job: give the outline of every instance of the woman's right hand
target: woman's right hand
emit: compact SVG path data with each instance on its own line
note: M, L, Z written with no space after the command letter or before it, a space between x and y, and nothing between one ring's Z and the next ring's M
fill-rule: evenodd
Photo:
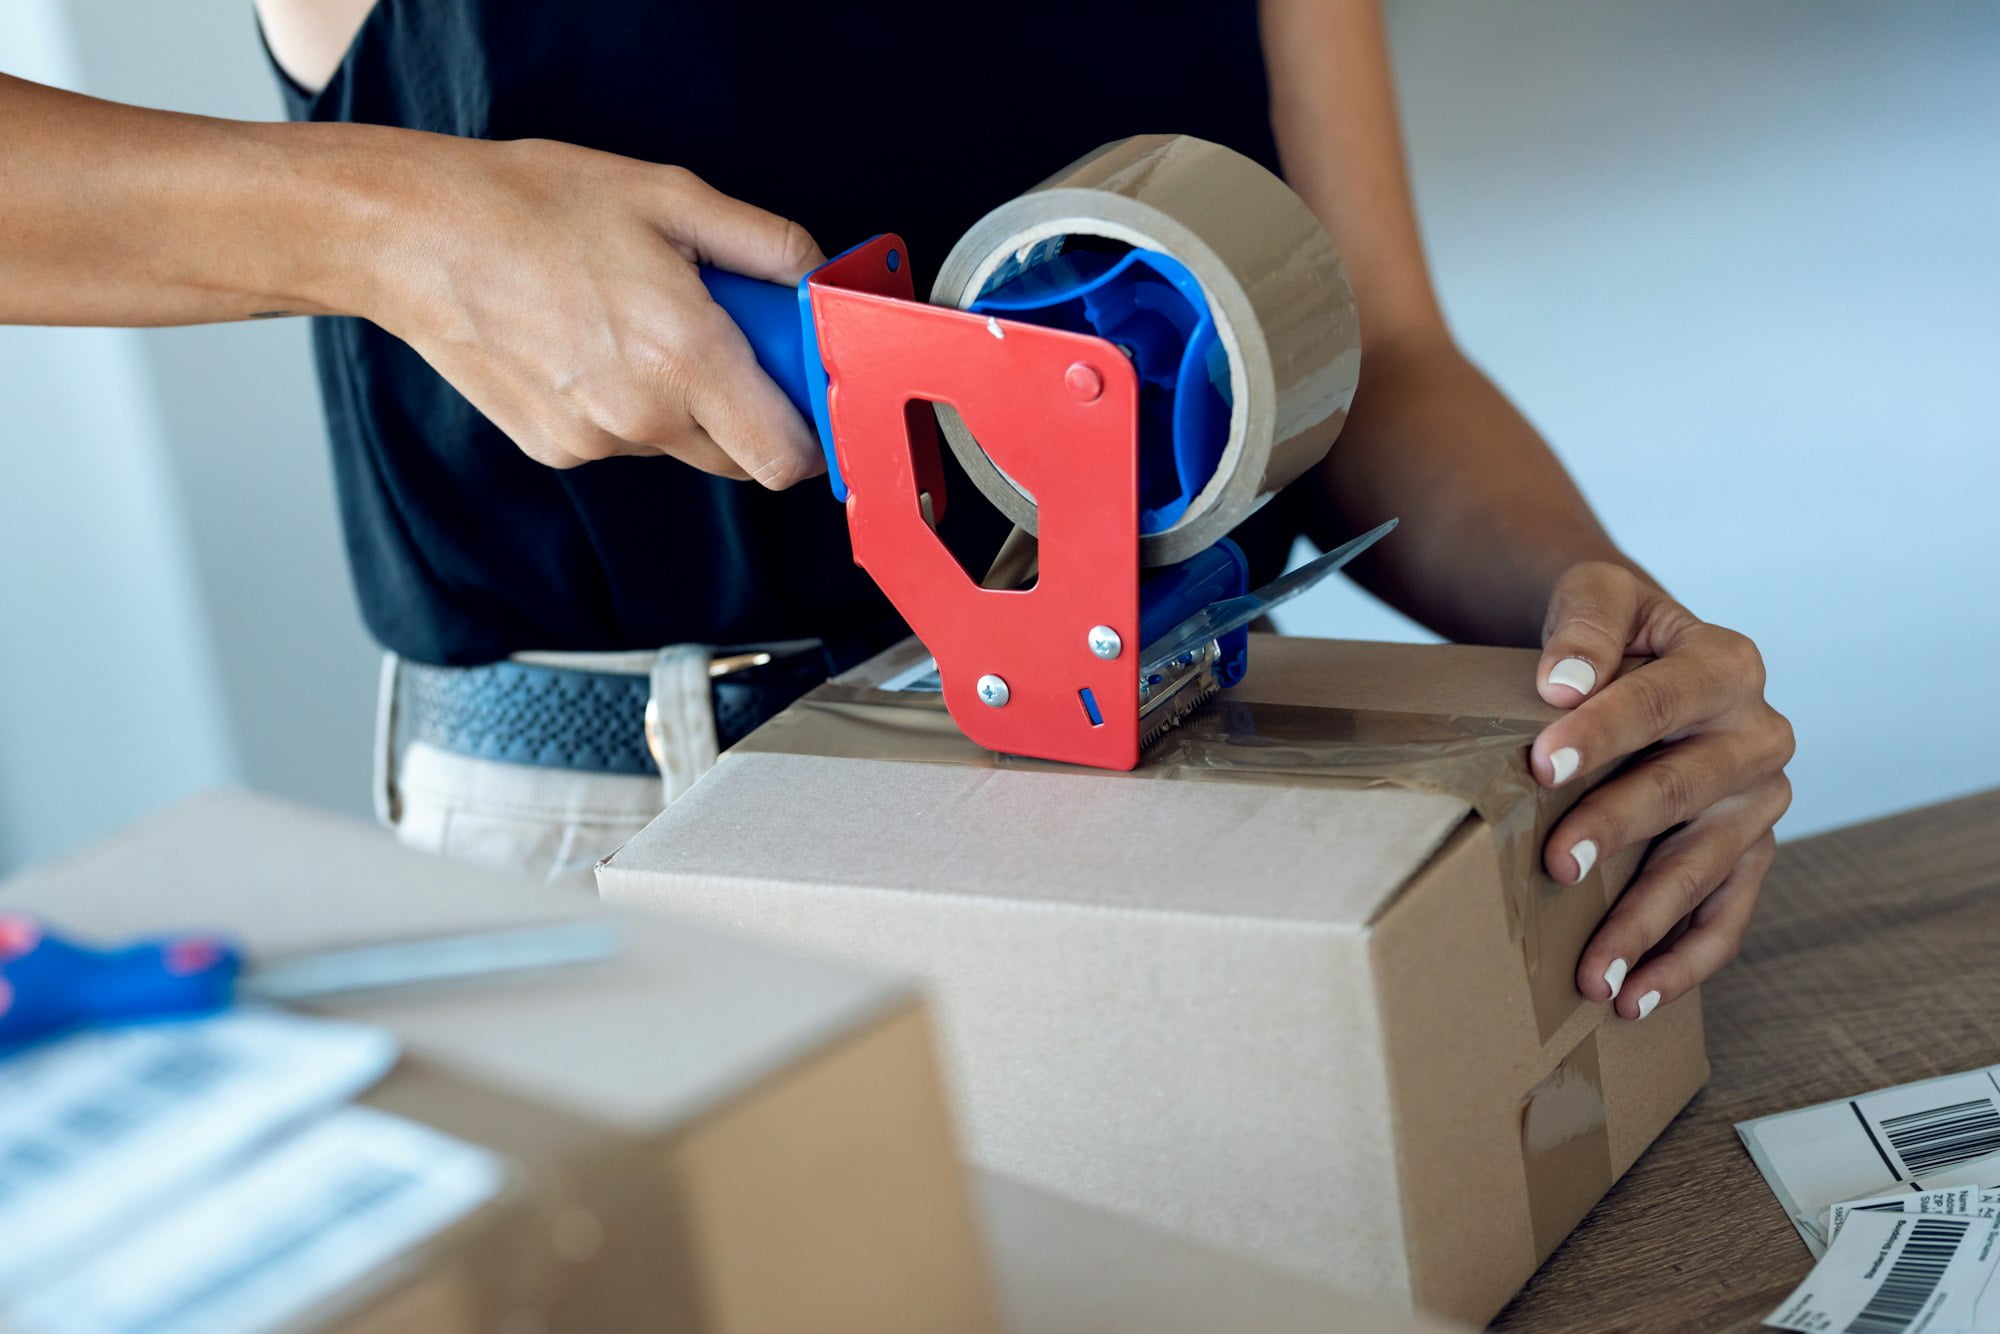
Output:
M403 338L529 456L559 469L618 455L666 455L711 473L781 489L825 470L819 445L791 402L756 363L748 340L700 282L697 262L790 285L824 259L802 226L719 193L688 171L549 141L496 142L403 134L407 160L345 267L356 279L354 299L337 302Z
M0 74L0 237L0 323L143 326L310 314L361 315L405 340L532 458L560 468L614 455L668 455L700 469L781 489L825 469L808 425L756 363L747 339L699 281L697 263L791 285L823 259L801 226L719 193L687 171L555 142L474 140L372 125L246 123L123 106Z

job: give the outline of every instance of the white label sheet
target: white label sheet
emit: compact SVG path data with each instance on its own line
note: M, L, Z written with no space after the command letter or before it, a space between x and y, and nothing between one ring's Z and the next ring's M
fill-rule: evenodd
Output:
M504 1172L494 1154L369 1108L351 1107L328 1113L223 1178L98 1251L82 1265L24 1297L5 1313L11 1328L25 1334L256 1334L292 1321L318 1303L352 1291L359 1280L496 1195Z
M1937 1191L1899 1193L1833 1205L1823 1228L1829 1244L1836 1239L1847 1218L1856 1211L1908 1214L1972 1215L1979 1209L1982 1192L1975 1186L1959 1186Z
M1814 1256L1826 1253L1820 1220L1836 1204L1906 1191L1913 1193L1959 1185L2000 1188L2000 1066L1885 1089L1737 1124L1738 1134Z
M1848 1217L1834 1241L1806 1279L1764 1323L1778 1328L1821 1334L1968 1334L1974 1327L1979 1297L1989 1277L2000 1220L1963 1216L1857 1212Z
M252 1009L201 1020L81 1033L0 1061L0 1300L91 1246L100 1236L171 1205L267 1139L313 1114L344 1102L382 1077L397 1058L395 1038L381 1029Z
M927 658L883 681L878 688L886 692L940 693L942 689L941 677L934 658Z

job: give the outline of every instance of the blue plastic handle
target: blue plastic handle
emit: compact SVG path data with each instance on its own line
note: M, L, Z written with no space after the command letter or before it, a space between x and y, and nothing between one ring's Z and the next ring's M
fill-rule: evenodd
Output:
M779 385L816 435L826 462L829 482L836 498L844 503L847 495L831 433L827 407L827 376L819 352L806 279L794 288L702 265L698 273L711 296L743 331L761 368Z
M801 323L799 290L787 285L761 280L702 265L698 272L711 297L729 314L749 340L759 364L807 419L812 421L813 409L807 383L805 338ZM818 359L816 346L811 354Z
M244 958L236 944L219 937L190 935L152 939L106 950L84 946L53 934L30 917L0 916L0 1055L17 1047L79 1028L125 1024L217 1012L230 1006Z

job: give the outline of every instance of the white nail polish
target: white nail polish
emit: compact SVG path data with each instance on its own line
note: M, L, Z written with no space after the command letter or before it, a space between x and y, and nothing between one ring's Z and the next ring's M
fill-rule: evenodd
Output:
M1567 782L1576 772L1580 763L1580 754L1574 747L1561 747L1551 753L1550 760L1555 785L1559 786Z
M1594 688L1597 678L1595 670L1588 661L1576 656L1560 660L1550 671L1546 682L1551 685L1571 687L1581 695L1588 696Z
M1572 848L1572 855L1576 862L1578 869L1577 881L1580 882L1587 877L1596 862L1598 855L1598 848L1593 840L1585 839L1577 842Z
M1637 1018L1642 1020L1652 1013L1659 1003L1661 998L1658 990L1651 990L1639 997Z
M1604 979L1610 990L1609 1000L1615 1000L1619 994L1628 971L1627 961L1621 957L1614 959L1604 972Z

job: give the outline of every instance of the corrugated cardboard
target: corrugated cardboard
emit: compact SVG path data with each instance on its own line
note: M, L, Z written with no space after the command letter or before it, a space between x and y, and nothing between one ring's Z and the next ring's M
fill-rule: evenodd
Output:
M1257 1334L1326 1334L1330 1331L1366 1331L1370 1334L1443 1334L1468 1328L1433 1317L1409 1314L1334 1291L1310 1281L994 1174L978 1173L975 1181L1006 1328L1013 1334L1217 1334L1221 1331L1253 1331Z
M675 908L928 977L975 1162L1035 1184L1390 1303L1482 1322L1496 1311L1706 1079L1697 997L1633 1024L1575 993L1576 956L1638 860L1613 857L1577 887L1556 886L1539 868L1542 837L1596 775L1550 794L1527 773L1526 746L1554 714L1532 691L1533 654L1513 650L1339 643L1257 637L1249 679L1175 732L1132 774L1101 773L989 754L963 741L933 697L874 689L922 653L907 645L822 688L740 746L689 794L599 869L600 888L616 903Z
M770 1331L989 1330L993 1316L975 1226L933 1057L927 1014L912 988L871 971L783 951L700 925L643 916L624 923L624 950L608 962L487 982L345 1000L324 1011L394 1029L407 1057L364 1101L498 1151L509 1167L504 1195L319 1316L312 1327L390 1334L506 1330ZM530 883L408 852L380 832L245 794L218 794L194 802L70 860L22 875L0 889L0 905L35 912L77 933L106 939L184 928L225 929L264 953L564 918L601 910Z

